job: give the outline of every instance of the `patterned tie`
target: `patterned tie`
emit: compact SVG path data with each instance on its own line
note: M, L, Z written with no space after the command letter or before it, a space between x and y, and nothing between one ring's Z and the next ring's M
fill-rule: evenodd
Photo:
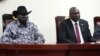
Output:
M78 26L78 25L75 21L75 27L76 35L77 43L81 43L79 31Z

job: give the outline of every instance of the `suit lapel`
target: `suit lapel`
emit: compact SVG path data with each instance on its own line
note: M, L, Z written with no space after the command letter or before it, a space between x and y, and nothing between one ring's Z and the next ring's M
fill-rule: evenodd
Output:
M68 22L68 24L69 28L73 31L71 32L74 32L74 28L72 23L70 19Z
M79 23L81 32L85 31L84 30L84 26L83 28L84 24L79 18Z
M85 41L86 38L84 37L85 35L84 33L85 29L84 31L85 27L84 29L85 26L82 20L80 18L79 22L80 28L84 41Z
M67 24L68 24L70 30L70 34L71 33L74 40L76 40L76 39L75 35L76 37L73 25L70 19L69 19Z

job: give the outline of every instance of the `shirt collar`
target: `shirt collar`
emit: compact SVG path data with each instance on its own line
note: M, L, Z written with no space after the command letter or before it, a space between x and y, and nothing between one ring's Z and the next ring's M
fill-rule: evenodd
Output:
M73 25L76 23L79 24L79 21L75 22L71 19L70 19Z

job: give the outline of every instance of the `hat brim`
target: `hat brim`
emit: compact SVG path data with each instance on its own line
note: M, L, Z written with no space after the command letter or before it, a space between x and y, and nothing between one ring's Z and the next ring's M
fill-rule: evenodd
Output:
M29 11L27 14L27 15L31 13L33 11Z
M33 11L25 12L27 13L22 13L17 11L18 12L16 12L18 16L19 14L22 15L27 15L31 13Z

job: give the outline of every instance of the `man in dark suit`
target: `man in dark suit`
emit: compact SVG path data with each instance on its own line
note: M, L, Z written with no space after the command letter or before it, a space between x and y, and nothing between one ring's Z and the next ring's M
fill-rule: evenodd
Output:
M98 42L99 41L100 43L100 22L96 22L96 27L95 27L93 36L96 41Z
M78 8L74 7L72 7L71 9L70 7L69 14L69 19L64 20L60 25L60 31L58 41L58 43L81 43L90 42L94 41L92 37L89 29L88 22L82 19L80 19L80 12Z

